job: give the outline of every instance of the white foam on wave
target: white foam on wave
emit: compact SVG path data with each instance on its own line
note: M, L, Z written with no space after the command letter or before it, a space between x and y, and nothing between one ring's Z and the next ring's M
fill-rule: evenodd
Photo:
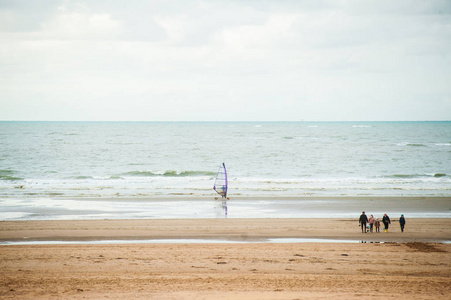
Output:
M428 174L413 174L366 177L351 176L347 177L313 177L308 175L295 178L236 177L229 177L229 186L230 194L272 196L315 195L319 196L324 195L365 195L370 191L375 191L375 195L393 196L402 194L409 195L436 195L441 196L451 194L451 176L444 173L432 173ZM200 176L172 177L168 176L154 177L132 177L116 179L107 178L99 179L92 178L76 179L28 179L21 183L0 182L0 196L5 197L29 199L34 198L113 198L167 196L175 195L186 196L205 196L214 195L212 188L213 180L212 176Z

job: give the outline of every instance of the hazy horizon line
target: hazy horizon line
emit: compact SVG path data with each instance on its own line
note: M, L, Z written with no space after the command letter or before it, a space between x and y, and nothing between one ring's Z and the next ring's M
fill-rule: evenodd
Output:
M70 123L137 123L304 123L344 123L355 122L368 123L401 122L451 122L451 120L248 120L250 121L242 120L222 120L218 121L212 120L0 120L0 122L45 122L52 123L50 122L61 123L65 122Z

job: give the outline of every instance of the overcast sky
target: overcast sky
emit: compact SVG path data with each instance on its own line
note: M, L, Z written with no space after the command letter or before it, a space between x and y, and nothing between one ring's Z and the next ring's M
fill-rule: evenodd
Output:
M302 1L227 0L133 1L118 1L0 0L0 120L225 121L298 121L451 120L451 0Z

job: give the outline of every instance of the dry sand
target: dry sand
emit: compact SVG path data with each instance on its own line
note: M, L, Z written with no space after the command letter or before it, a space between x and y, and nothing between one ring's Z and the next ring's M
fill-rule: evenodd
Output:
M152 243L136 244L0 245L0 298L26 299L100 299L107 298L120 299L320 299L355 299L364 297L428 299L448 299L451 291L451 244L439 243L451 240L451 219L407 219L406 233L401 233L396 223L388 233L361 233L356 220L338 219L199 219L195 220L136 220L0 222L0 241L37 240L69 240L82 241L91 240L189 238L252 241L254 243L156 244ZM365 241L369 243L259 243L267 238L285 238L289 237ZM386 243L372 243L368 241L381 241Z

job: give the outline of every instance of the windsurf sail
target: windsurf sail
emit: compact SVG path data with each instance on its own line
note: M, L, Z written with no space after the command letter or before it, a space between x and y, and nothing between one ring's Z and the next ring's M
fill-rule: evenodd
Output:
M224 162L219 168L215 182L213 187L216 192L224 198L228 197L227 196L227 193L228 185L226 168Z

